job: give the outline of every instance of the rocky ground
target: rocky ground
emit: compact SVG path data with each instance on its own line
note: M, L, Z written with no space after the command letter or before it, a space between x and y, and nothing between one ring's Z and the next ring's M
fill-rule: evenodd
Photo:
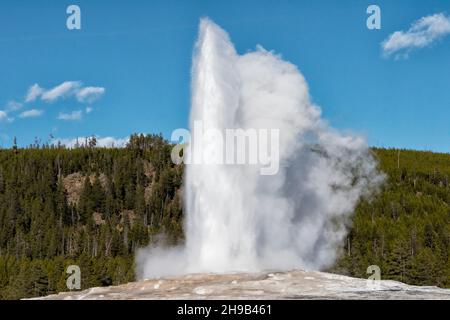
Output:
M446 299L450 299L450 290L431 287L410 286L399 282L383 280L376 282L321 272L311 271L296 270L287 272L245 273L221 274L195 274L176 277L139 281L117 286L92 288L84 291L69 292L43 297L38 299L64 299L68 300L87 299L200 299Z

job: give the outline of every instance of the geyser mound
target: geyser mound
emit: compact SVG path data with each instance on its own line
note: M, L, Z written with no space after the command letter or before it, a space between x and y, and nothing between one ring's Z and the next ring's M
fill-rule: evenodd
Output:
M143 278L199 272L256 271L266 269L289 269L293 268L320 269L329 266L335 261L339 247L346 234L350 215L361 197L370 195L383 181L383 175L377 171L377 165L363 138L356 136L342 134L331 128L321 118L320 109L311 103L306 82L296 66L259 46L255 52L238 55L226 32L209 20L202 18L192 66L192 84L191 129L195 121L201 121L204 127L224 130L232 128L253 129L279 129L279 170L276 175L261 176L258 165L187 164L185 179L185 223L186 241L183 246L175 248L150 247L137 252L138 277ZM203 150L192 150L207 157L220 151L221 146L208 138L194 136L193 140L202 139Z

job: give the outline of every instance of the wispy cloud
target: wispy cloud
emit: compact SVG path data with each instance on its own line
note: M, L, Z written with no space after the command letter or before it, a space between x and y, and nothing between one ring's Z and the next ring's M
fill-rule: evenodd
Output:
M7 113L5 111L1 111L0 109L0 121L5 121L7 118Z
M82 110L80 106L75 111L67 112L60 112L56 119L70 121L81 120L83 116L83 113L88 114L93 111L92 103L96 100L102 97L105 93L106 89L98 86L91 86L83 87L83 83L80 81L65 81L50 89L46 89L35 83L29 87L23 101L19 102L14 100L9 101L0 112L0 122L13 122L16 117L21 119L41 116L45 111L41 109L30 109L19 113L22 108L29 103L40 100L46 103L54 102L60 99L74 98L79 103L85 103L89 105Z
M87 102L91 103L101 97L105 92L105 88L101 87L87 87L80 89L76 94L77 100L81 102Z
M14 120L14 118L8 117L8 113L6 111L0 110L0 122L13 122Z
M19 118L27 118L38 117L42 115L44 111L42 110L35 109L31 109L23 112L19 114Z
M125 147L128 141L129 141L129 137L121 138L117 138L109 136L110 137L96 137L97 143L97 147L119 147L117 148ZM85 144L86 138L84 137L80 137L76 138L54 138L51 143L57 144L58 142L63 145L69 148L74 148L77 144L81 146Z
M40 87L36 82L35 84L31 86L28 90L25 98L25 102L32 102L34 101L40 96L44 93L44 89Z
M82 87L83 83L80 81L64 81L64 82L52 88L47 90L42 87L37 83L33 84L28 90L25 99L25 103L33 102L39 98L45 102L53 102L61 98L69 98L75 96L78 102L85 103L91 103L103 96L106 91L104 87L92 86Z
M58 116L58 119L61 120L70 121L81 120L82 116L82 112L81 110L77 110L69 113L60 112Z
M435 14L423 17L413 23L407 31L397 31L388 36L381 44L384 56L389 57L393 56L397 59L403 57L408 57L408 55L411 50L423 48L429 46L438 40L450 34L450 17L442 13Z
M13 101L9 101L6 106L6 110L11 111L15 111L21 109L23 105L21 105L23 104L16 101L12 100Z
M51 102L55 101L60 98L64 98L76 94L81 86L81 82L77 81L66 81L61 84L47 91L43 92L41 96L42 100L46 101L47 102Z

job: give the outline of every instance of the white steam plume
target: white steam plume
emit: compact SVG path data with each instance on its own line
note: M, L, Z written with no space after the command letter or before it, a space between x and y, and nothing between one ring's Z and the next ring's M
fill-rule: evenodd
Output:
M368 195L382 183L383 175L378 173L377 166L364 140L360 137L342 134L330 128L320 117L320 109L311 103L306 82L296 66L258 46L257 51L238 56L226 32L209 20L202 18L192 71L192 89L191 128L195 121L202 121L204 127L224 130L232 128L280 129L279 151L281 168L276 175L268 176L261 175L257 165L186 165L185 187L186 243L181 247L164 249L155 247L140 250L137 255L137 273L139 278L146 278L186 273L203 272L255 271L265 269L288 269L293 268L320 269L330 266L335 261L339 247L346 234L350 216L361 197ZM203 155L207 157L219 151L220 146L207 138L203 138Z

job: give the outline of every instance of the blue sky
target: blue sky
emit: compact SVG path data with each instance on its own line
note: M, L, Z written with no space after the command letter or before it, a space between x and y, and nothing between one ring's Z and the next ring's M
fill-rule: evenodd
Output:
M168 138L174 129L187 126L189 110L190 68L192 53L200 17L207 16L227 30L240 53L254 49L257 44L281 54L286 59L297 65L307 80L313 101L321 107L325 118L335 127L365 135L372 146L422 149L450 152L450 35L444 33L429 43L401 55L383 56L381 43L396 31L407 31L417 19L439 13L450 14L450 1L348 1L245 1L223 0L137 1L87 0L83 1L29 0L2 0L0 6L0 146L8 147L15 135L20 145L32 144L35 137L47 142L51 133L56 138L66 139L94 134L101 137L123 138L134 132L162 133ZM66 7L71 4L80 5L82 30L66 29ZM369 30L366 26L366 9L371 3L381 7L381 30ZM33 84L38 84L42 91L40 96L25 103L27 92ZM65 95L50 90L66 81ZM92 89L99 94L88 96Z

